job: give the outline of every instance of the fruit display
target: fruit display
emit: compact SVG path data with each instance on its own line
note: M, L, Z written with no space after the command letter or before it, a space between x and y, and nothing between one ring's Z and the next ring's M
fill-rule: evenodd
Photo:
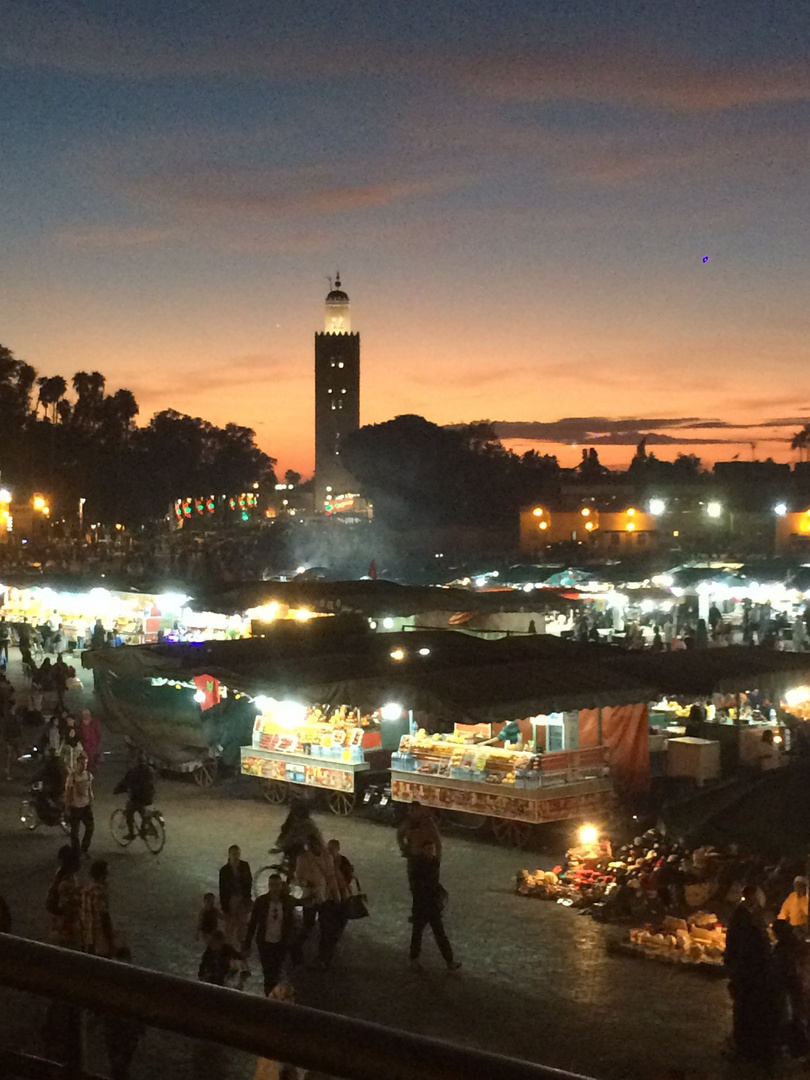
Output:
M574 887L561 881L557 873L553 871L544 871L540 870L533 872L523 870L518 873L516 884L516 891L519 895L557 902L563 900L574 902L578 899L578 892Z
M532 773L536 775L537 787L540 782L540 756L532 753L473 744L464 735L429 735L421 728L414 736L405 735L400 739L399 753L395 755L391 765L400 770L489 784L499 784L527 787Z
M379 731L379 717L375 714L361 716L360 711L343 706L331 710L327 707L314 706L308 709L291 731L288 722L282 725L271 713L257 716L254 722L252 741L253 748L283 753L300 754L354 761L363 761L363 748L370 739L369 745L374 745L375 733Z

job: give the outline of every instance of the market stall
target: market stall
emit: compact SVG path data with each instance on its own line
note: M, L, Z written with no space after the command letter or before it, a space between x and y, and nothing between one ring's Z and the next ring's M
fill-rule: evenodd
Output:
M100 620L105 631L119 645L140 645L164 640L172 642L234 639L246 636L250 631L250 620L246 615L195 610L186 594L170 592L136 592L98 586L82 590L59 588L43 585L18 587L1 585L2 610L7 622L13 625L26 622L33 628L61 625L67 652L88 648L96 620Z
M403 737L391 763L392 797L399 802L417 801L440 810L469 815L472 828L490 825L499 842L520 847L528 841L533 826L550 822L589 817L604 818L612 810L613 790L604 746L597 746L579 750L539 751L537 731L541 717L533 718L530 740L500 747L493 746L483 724L471 731L458 724L453 733L428 735L424 730Z
M243 774L260 778L263 783L263 795L272 803L284 803L298 788L320 789L328 794L328 805L334 814L346 815L352 812L369 778L387 770L391 760L391 744L408 725L407 715L398 705L388 705L372 713L349 707L305 706L260 695L253 702L259 711L254 724L251 746L241 749L241 770Z

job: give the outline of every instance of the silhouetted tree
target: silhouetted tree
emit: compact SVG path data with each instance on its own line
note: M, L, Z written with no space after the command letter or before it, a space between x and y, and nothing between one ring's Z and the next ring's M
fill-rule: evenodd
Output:
M375 503L375 516L385 524L396 528L504 525L514 525L519 507L541 496L543 486L559 474L556 459L531 454L525 460L502 446L488 424L475 424L458 428L443 428L417 415L403 415L381 424L367 426L350 436L341 452L347 466L360 483L361 492Z
M810 455L810 424L807 424L791 438L790 448L799 452L799 460L807 460Z

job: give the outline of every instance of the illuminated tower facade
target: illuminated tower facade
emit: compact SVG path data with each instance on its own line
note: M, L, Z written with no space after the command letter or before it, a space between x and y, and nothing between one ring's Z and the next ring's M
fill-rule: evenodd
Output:
M339 272L326 298L324 331L315 333L315 509L322 512L330 499L356 490L356 484L341 461L342 446L345 438L360 427L360 334L352 332L349 297L341 288Z

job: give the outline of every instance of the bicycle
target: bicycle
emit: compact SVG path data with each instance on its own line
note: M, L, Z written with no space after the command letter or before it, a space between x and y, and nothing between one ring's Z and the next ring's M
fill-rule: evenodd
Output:
M124 808L119 807L112 814L110 820L110 830L113 838L120 847L127 847L134 840L136 835L141 838L150 852L155 855L159 854L164 847L166 838L164 817L159 810L150 808L143 812L135 812L141 819L134 835L131 835Z
M292 884L294 869L286 855L277 848L273 848L267 853L272 856L276 856L279 861L261 867L253 874L253 894L254 900L266 892L268 881L271 875L279 874L285 883L289 894L295 898L300 891L298 887Z

